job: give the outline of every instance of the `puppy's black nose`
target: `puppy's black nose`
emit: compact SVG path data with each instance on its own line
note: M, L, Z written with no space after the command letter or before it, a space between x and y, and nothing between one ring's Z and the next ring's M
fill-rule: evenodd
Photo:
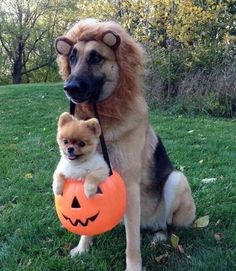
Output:
M69 147L67 150L69 154L72 154L74 152L74 148L73 147Z

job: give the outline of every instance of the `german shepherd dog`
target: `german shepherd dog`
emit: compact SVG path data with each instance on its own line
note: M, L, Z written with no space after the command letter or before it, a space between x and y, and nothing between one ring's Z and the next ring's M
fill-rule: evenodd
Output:
M88 18L77 23L62 37L56 38L55 45L58 55L57 59L61 76L65 80L64 89L66 94L76 105L76 118L85 120L94 116L94 112L90 102L92 98L97 100L97 104L102 126L107 144L110 158L113 168L119 172L125 181L127 194L127 207L124 219L127 246L126 251L126 271L142 271L142 263L140 247L140 228L151 230L154 234L155 239L167 239L167 226L172 225L180 227L189 227L195 218L195 206L190 187L186 178L182 172L175 170L169 159L160 137L156 135L148 120L148 114L147 105L142 93L144 68L143 59L143 51L141 47L129 34L125 32L119 24L112 22L100 22ZM84 252L90 247L92 237L82 236L77 247L71 250L71 257Z

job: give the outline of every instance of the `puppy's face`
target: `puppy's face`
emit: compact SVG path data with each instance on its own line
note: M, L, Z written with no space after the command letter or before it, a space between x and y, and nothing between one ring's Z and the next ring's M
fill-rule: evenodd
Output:
M96 151L97 146L99 138L101 131L100 126L97 119L93 118L86 121L78 120L72 116L68 113L63 113L60 117L58 122L58 126L57 141L59 145L60 151L63 156L70 160L85 160L92 154Z

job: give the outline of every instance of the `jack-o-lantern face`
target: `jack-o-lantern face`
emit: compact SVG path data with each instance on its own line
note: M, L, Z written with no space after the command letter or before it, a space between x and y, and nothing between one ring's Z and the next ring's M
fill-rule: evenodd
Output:
M124 183L119 174L113 171L113 175L109 177L104 181L100 183L97 193L92 197L88 199L84 193L83 181L69 179L65 181L62 196L55 196L56 211L61 222L65 228L74 233L81 235L94 235L102 233L111 229L118 224L124 215L126 204L126 192Z

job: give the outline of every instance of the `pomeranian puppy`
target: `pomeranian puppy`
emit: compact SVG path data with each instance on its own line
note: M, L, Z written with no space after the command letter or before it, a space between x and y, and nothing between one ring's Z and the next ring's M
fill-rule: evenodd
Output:
M57 141L60 149L61 158L57 167L53 175L53 191L56 196L62 194L64 182L66 178L81 179L85 180L84 187L84 192L87 197L91 197L97 192L97 188L100 182L106 179L109 175L109 168L102 155L96 151L101 133L101 128L99 122L95 117L85 121L77 119L68 113L66 112L60 115L58 123Z

